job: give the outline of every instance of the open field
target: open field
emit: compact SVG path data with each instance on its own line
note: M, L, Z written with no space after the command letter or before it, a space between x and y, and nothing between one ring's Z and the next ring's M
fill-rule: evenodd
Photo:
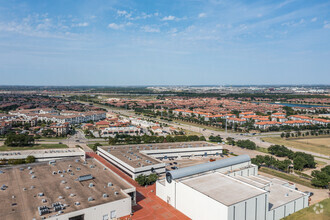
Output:
M291 147L298 149L309 151L326 155L330 155L330 137L328 136L323 136L325 137L319 136L321 137L298 138L289 138L289 139L278 137L266 137L261 139L263 140L272 143L286 146Z
M300 178L297 176L293 176L295 175L288 174L278 171L269 168L263 167L262 167L258 170L261 172L269 174L273 176L279 177L288 181L296 183L312 188L316 188L308 180Z
M317 220L323 220L330 219L330 198L328 198L318 203L292 214L284 219L285 220L308 220L312 219Z
M62 148L68 148L68 146L64 144L35 144L37 145L22 147L12 147L4 145L0 146L0 151L9 151L26 150L30 150L45 149Z

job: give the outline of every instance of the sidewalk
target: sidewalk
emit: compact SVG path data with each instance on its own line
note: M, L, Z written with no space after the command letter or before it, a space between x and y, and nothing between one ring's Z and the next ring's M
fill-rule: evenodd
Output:
M136 201L137 199L137 205L132 207L134 212L133 217L124 217L120 219L145 220L188 220L189 218L156 196L156 189L155 184L147 187L143 187L139 186L136 182L129 177L119 169L104 159L100 156L93 152L86 152L86 156L87 155L96 159L106 166L135 187L137 192Z

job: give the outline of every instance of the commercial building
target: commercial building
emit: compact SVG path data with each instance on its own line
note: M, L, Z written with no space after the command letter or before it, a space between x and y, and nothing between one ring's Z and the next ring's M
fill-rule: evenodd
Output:
M218 155L222 154L222 146L212 144L205 142L186 142L184 143L173 143L153 144L133 145L111 146L102 146L98 147L97 152L98 154L111 163L116 166L132 178L134 179L141 174L148 175L152 173L163 174L166 172L165 166L167 165L161 160L172 158L186 158L199 156Z
M78 157L82 157L86 154L85 153L84 151L78 148L69 148L65 149L47 149L33 150L13 151L0 151L0 159L7 159L5 160L12 159L24 159L29 156L34 156L37 162L38 161L46 161L60 159L65 159Z
M156 195L177 209L190 218L199 220L210 219L243 220L278 220L308 206L308 195L295 189L294 185L282 181L275 178L272 179L258 175L258 167L252 164L248 155L242 155L234 157L183 168L177 170L167 171L165 179L156 181Z
M12 220L23 219L80 220L97 219L108 220L130 215L132 211L131 207L135 202L135 188L127 182L95 160L91 160L83 161L78 159L74 160L65 160L46 162L32 165L18 166L14 168L7 168L1 169L0 176L0 182L1 188L0 195L0 219Z

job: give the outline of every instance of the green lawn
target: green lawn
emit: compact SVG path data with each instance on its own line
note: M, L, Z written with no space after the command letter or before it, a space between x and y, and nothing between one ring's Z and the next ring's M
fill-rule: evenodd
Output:
M33 146L19 147L12 147L4 145L0 146L0 151L7 151L24 150L31 150L44 149L61 148L68 148L68 146L64 144L37 144Z
M292 214L284 219L285 220L311 220L309 219L318 220L326 220L330 219L330 199L328 198L318 203Z
M269 168L263 167L262 167L258 170L261 172L269 174L283 179L287 180L291 182L297 183L311 188L316 188L311 183L311 182L305 179L300 178L297 176L293 176L295 175L288 174L278 171Z
M330 140L329 136L322 136L318 137L298 138L289 138L289 139L278 137L265 137L261 139L263 140L272 143L289 147L293 147L294 148L313 152L318 153L325 155L330 155L330 148L329 146Z

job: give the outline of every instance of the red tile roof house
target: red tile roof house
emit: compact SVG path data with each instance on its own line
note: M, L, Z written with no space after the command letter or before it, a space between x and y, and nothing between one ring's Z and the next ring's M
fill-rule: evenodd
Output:
M277 126L279 126L283 123L271 121L266 121L264 122L257 122L253 125L256 127L260 129L264 129L264 130L270 127Z
M242 125L242 124L246 123L246 120L245 119L237 118L228 118L227 121L229 123L234 123Z

